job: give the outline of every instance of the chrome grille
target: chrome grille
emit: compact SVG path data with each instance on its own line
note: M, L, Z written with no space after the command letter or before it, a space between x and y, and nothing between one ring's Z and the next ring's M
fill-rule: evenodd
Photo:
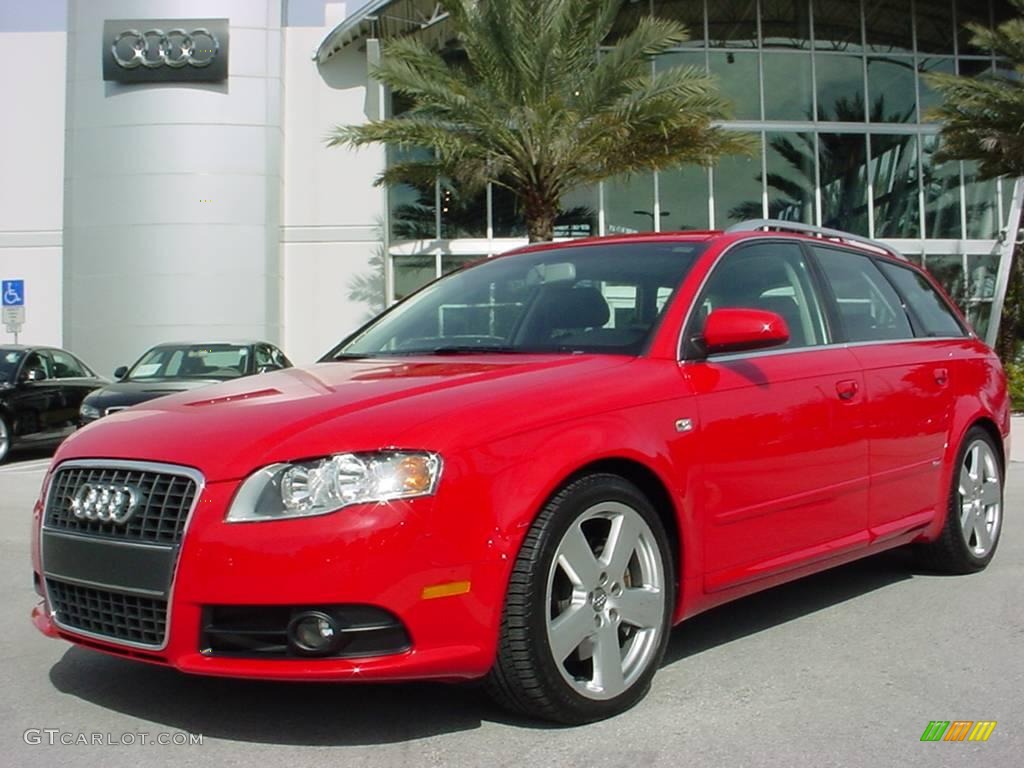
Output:
M46 582L51 608L56 614L57 621L61 626L86 633L135 644L158 647L163 644L166 631L167 600L128 594L109 590L85 587L47 577Z
M173 545L180 543L187 517L196 495L196 483L192 478L180 475L135 469L98 467L73 467L59 470L53 480L45 516L45 526L52 529L121 540L159 543ZM71 513L71 502L77 490L85 483L94 484L112 483L133 485L141 491L142 501L133 515L123 524L79 519Z

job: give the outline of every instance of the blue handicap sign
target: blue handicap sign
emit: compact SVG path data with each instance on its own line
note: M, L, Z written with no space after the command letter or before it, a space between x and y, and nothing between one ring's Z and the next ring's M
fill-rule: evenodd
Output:
M25 302L24 284L24 280L19 279L17 280L3 280L0 284L0 295L2 295L2 306L24 306Z

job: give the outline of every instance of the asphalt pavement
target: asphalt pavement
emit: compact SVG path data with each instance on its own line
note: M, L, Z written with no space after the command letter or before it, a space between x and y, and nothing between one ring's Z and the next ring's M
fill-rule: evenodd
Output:
M1024 501L1024 464L1010 464L1002 542L990 568L968 577L946 577L920 572L903 552L888 553L780 587L706 613L676 628L649 697L631 711L606 722L577 728L558 728L506 716L473 687L432 684L384 685L286 684L199 678L110 657L41 636L28 621L34 600L28 551L31 506L48 460L35 458L0 467L0 615L7 617L0 656L0 766L283 766L576 766L591 768L674 766L1019 766L1024 760L1024 538L1018 514ZM931 720L997 721L988 742L921 742L921 735Z

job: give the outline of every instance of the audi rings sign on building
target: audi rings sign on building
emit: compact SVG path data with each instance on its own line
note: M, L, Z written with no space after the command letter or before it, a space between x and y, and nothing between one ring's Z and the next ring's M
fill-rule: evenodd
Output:
M213 82L226 80L228 73L228 19L144 19L140 20L107 20L104 25L103 46L103 80L124 83Z

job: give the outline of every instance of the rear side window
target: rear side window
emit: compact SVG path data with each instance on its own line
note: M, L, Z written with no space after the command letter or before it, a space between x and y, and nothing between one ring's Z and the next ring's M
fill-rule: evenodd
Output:
M856 253L814 246L813 250L836 299L840 320L848 342L863 342L908 339L915 337L899 296L870 258Z
M924 276L913 270L893 264L882 262L881 268L905 298L909 306L922 327L925 335L931 337L961 337L967 334L951 309Z

